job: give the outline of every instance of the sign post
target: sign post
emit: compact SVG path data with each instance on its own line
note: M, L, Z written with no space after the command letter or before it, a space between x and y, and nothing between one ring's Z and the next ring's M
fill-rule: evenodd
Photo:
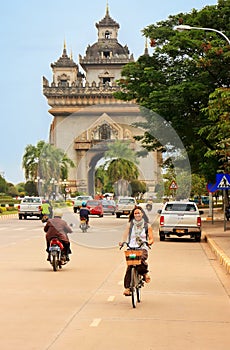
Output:
M170 185L169 188L171 190L172 190L173 199L175 199L176 191L178 189L178 185L177 185L176 181L173 180Z
M230 189L230 174L219 173L217 174L216 175L216 183L214 184L209 184L208 183L207 188L209 192L214 192L218 190L223 190L224 192L224 231L226 231L226 218L225 214L227 197L226 196L226 191Z

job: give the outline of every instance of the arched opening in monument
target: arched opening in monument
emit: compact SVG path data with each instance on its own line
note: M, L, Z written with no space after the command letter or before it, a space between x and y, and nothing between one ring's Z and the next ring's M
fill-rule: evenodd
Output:
M94 148L88 151L88 176L87 180L88 184L88 193L93 196L96 194L95 175L97 168L101 165L106 161L104 157L106 152L108 148L107 147L106 142L101 143L101 147L98 145ZM157 169L155 168L156 164L153 158L151 156L146 159L141 159L140 163L137 166L139 174L138 180L145 183L147 191L154 191L156 183L152 178L154 172L156 176ZM117 181L113 183L113 191L116 195L123 196L131 196L133 189L128 181L121 178ZM102 187L102 191L98 191L104 193L105 191Z

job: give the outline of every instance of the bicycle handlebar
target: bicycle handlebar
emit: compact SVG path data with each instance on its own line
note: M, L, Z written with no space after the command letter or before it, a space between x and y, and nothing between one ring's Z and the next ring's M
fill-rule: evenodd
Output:
M128 242L122 242L120 247L120 251L122 249L125 244L128 248L133 249L141 248L142 246L142 245L146 244L151 250L151 247L148 243L147 241L142 241L138 247L131 247Z

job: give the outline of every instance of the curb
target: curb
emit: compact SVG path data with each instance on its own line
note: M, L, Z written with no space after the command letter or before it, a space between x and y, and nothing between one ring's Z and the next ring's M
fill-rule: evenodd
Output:
M230 273L230 259L212 238L207 234L206 234L204 238L205 240L209 245L211 249L218 259L220 264L223 265L223 266L227 272L228 273Z

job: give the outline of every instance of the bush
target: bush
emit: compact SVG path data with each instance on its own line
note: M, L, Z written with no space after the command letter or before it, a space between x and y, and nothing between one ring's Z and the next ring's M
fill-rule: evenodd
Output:
M6 212L8 210L4 207L0 207L0 213Z
M6 208L8 212L9 211L17 211L17 208L11 206L11 207Z

